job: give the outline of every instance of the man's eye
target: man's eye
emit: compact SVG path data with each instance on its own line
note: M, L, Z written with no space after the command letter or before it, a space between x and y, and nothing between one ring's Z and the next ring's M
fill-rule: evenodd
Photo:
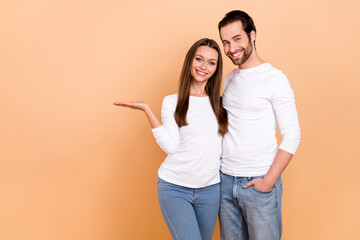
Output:
M235 38L236 41L239 41L241 39L239 38Z

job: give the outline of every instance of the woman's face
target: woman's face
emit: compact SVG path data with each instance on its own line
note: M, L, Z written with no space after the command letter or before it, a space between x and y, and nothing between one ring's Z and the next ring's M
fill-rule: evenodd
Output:
M194 56L191 69L191 74L193 78L193 81L196 81L200 83L205 82L214 74L217 68L218 54L218 52L214 49L207 46L200 46L197 50Z

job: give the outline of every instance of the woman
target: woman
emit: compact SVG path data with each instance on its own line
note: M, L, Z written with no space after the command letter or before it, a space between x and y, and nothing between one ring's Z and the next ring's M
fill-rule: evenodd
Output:
M162 123L158 120L147 104L143 102L132 103L116 102L115 105L142 110L146 113L157 142L168 155L158 171L158 195L161 211L173 238L177 240L211 240L215 226L219 207L220 189L220 183L219 173L222 137L227 131L227 114L221 103L220 96L220 90L222 74L222 59L219 45L213 40L205 38L194 43L187 53L181 73L179 93L168 96L164 98L161 111Z

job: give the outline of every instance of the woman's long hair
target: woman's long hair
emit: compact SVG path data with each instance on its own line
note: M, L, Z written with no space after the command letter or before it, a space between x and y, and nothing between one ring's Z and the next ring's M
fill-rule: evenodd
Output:
M186 55L180 77L180 84L179 89L178 100L175 112L175 119L178 126L181 127L187 125L186 117L189 105L190 88L193 78L191 74L191 69L195 53L200 46L207 46L216 50L218 54L217 68L214 74L209 78L205 87L205 90L209 97L211 105L216 117L219 126L218 130L219 134L224 135L228 130L228 120L227 113L221 102L220 92L222 77L222 71L223 65L221 53L220 49L218 45L213 39L203 38L194 43L189 50Z

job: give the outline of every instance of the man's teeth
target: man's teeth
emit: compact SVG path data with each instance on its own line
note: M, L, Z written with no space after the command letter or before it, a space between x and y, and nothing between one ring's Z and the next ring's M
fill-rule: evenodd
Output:
M241 53L241 51L232 55L235 57L238 57Z

